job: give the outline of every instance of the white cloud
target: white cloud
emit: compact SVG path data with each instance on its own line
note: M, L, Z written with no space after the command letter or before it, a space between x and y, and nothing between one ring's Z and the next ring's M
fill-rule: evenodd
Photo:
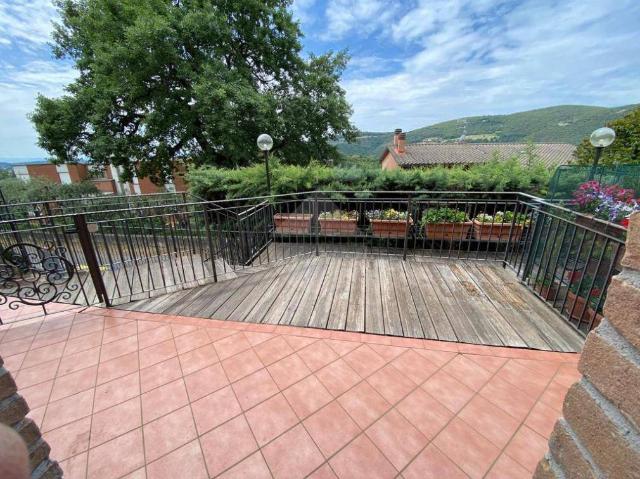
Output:
M11 45L21 48L29 48L46 44L50 39L50 35L53 29L52 22L57 15L51 0L0 0L0 44Z
M63 92L63 86L71 82L76 76L76 71L69 65L65 63L44 61L33 61L18 67L4 63L0 64L0 157L35 157L46 156L44 152L36 146L36 133L27 115L33 111L37 94L41 93L47 96L60 96Z
M400 51L411 51L394 73L380 75L351 75L342 83L354 108L354 123L363 130L389 130L399 126L407 129L462 116L502 113L566 103L605 105L621 105L640 101L640 85L637 81L640 65L637 47L640 42L640 3L635 0L620 1L613 10L608 0L569 0L559 3L552 0L529 0L516 4L495 0L454 0L450 1L424 0L402 17L389 30Z
M330 0L327 5L325 13L327 24L327 30L320 36L326 40L338 40L344 38L348 33L367 34L372 33L391 20L395 10L394 6L388 2L383 0Z

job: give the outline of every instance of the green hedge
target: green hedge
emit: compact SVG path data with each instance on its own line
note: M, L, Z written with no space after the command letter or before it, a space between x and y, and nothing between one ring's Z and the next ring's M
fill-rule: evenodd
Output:
M286 165L275 162L272 165L272 193L282 194L313 190L336 191L399 191L403 190L458 191L519 191L545 195L551 173L542 165L537 163L528 167L521 165L517 159L503 161L496 160L487 163L466 168L460 167L439 167L404 170L391 170L332 167L316 164L305 166ZM261 163L249 167L234 169L223 169L204 167L190 170L187 177L191 193L209 200L262 196L267 194L265 168Z
M45 178L36 177L26 181L13 177L7 177L5 174L5 178L0 179L0 187L8 203L27 203L31 202L75 198L100 194L100 192L92 182L88 181L83 181L78 183L64 184L59 184Z

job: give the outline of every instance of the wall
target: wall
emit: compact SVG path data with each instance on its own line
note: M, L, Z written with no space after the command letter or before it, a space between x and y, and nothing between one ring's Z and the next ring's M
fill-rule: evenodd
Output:
M391 154L392 153L387 153L387 154L381 163L381 168L384 170L391 170L399 168L398 164Z
M59 184L61 183L59 175L57 170L56 165L50 164L39 164L37 165L27 165L27 168L30 178L39 177L46 178L54 182Z
M604 308L605 320L588 335L578 367L583 378L567 391L563 407L563 417L556 424L549 441L549 450L538 466L534 478L538 479L565 478L640 478L640 213L635 213L630 220L625 254L622 261L623 271L612 279Z

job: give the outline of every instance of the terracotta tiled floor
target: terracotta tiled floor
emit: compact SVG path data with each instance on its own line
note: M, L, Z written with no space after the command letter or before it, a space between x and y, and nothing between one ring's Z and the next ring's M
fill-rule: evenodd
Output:
M60 313L0 326L0 352L32 409L30 414L41 427L68 478L204 478L208 477L243 478L354 478L529 477L546 449L553 423L560 414L563 396L576 377L577 355L480 346L278 326L237 323L94 308Z

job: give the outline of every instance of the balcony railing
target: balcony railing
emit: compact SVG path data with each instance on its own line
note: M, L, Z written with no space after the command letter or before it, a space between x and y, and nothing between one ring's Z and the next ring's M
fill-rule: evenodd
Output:
M31 244L51 249L74 265L78 273L69 286L79 285L68 301L85 304L126 302L235 275L241 270L260 267L303 255L338 254L384 256L418 260L432 258L497 261L507 268L540 299L583 334L598 324L609 280L619 269L619 261L623 253L625 234L624 228L578 214L570 210L529 195L516 193L446 192L314 192L211 202L178 202L126 208L92 209L82 213L40 216L0 222L0 244L4 248L17 244ZM445 221L455 213L457 223Z

